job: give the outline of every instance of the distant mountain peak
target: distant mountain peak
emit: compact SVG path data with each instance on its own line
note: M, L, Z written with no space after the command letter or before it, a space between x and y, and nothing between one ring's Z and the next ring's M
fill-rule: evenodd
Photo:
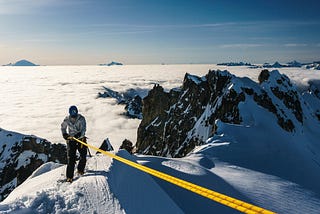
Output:
M124 65L122 63L113 61L112 62L104 64L98 64L101 66L109 66L120 65Z
M20 60L14 63L10 63L4 66L37 66L37 65L27 60L23 59L24 60Z

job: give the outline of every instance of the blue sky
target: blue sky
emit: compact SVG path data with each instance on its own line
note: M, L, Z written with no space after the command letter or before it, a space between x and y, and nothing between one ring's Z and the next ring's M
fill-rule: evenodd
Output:
M304 62L309 61L320 60L320 14L318 10L320 4L319 0L306 0L302 1L290 0L223 0L219 1L191 0L47 0L0 0L0 64L4 64L22 59L27 59L41 65L94 64L105 63L113 60L129 64L188 63L216 63L230 61L245 61L254 63L273 62L277 60L281 62L287 62L295 59Z

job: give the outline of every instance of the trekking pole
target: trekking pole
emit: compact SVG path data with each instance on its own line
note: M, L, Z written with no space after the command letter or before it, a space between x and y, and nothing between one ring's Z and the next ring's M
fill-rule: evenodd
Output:
M89 157L92 157L91 153L89 148L87 146L88 154L89 152Z
M89 157L92 157L89 147L87 147L87 150L89 154ZM85 138L88 139L88 137Z

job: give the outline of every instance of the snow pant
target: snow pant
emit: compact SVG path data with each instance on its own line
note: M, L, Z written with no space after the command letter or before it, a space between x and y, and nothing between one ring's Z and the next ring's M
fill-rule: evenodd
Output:
M69 140L67 143L67 150L68 160L66 174L67 178L73 178L74 174L74 170L76 161L76 153L78 149L80 156L80 157L77 169L80 172L84 172L85 167L86 163L87 149L86 145L85 147L84 145L72 140Z

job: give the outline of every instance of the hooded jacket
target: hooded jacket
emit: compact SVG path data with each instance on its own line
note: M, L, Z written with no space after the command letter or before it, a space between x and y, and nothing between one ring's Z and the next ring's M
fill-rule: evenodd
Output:
M80 114L78 114L76 118L72 118L71 116L66 116L61 125L61 128L62 134L68 133L69 135L73 137L78 134L80 133L80 137L78 138L81 138L85 136L86 128L86 121L84 117ZM68 131L67 133L67 129L68 127Z

